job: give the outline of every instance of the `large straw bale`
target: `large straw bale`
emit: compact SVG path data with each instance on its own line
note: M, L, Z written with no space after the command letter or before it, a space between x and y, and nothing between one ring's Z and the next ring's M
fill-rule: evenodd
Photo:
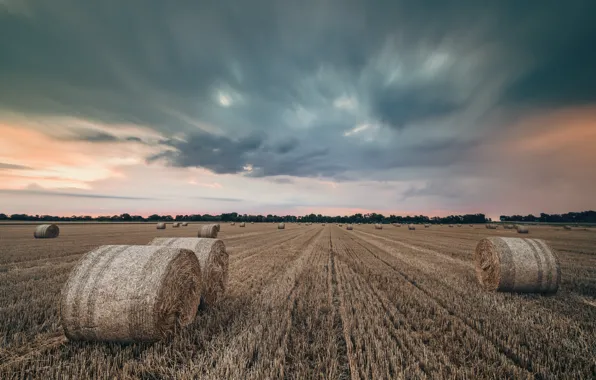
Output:
M161 246L193 250L201 266L202 280L203 287L202 290L201 303L207 305L212 305L225 294L228 281L228 275L229 257L224 244L221 240L204 238L155 238L148 245Z
M241 222L239 225L239 227L245 227L245 222Z
M353 226L349 224L349 225L346 226L346 230L353 230Z
M544 240L538 239L499 237L491 237L480 240L476 248L475 255L476 271L479 282L485 289L494 291L554 293L558 290L561 278L560 264L555 250L550 247Z
M178 228L180 227L180 223L176 222L172 224L173 229L174 228Z
M375 224L375 229L379 229L379 230L383 228L382 224Z
M416 228L414 224L410 224L409 226L408 224L408 229L411 230L415 230Z
M564 228L566 230L570 230L573 228L571 226L567 225L565 225Z
M194 253L190 250L165 247L150 246L106 245L86 253L72 271L62 291L60 309L62 323L66 337L71 340L128 342L143 341L155 341L165 337L187 325L194 319L200 300L202 280L199 261Z
M166 229L166 224L164 223L157 223L157 224L156 228L159 229Z
M199 229L198 228L198 232L197 236L200 238L216 238L219 230L216 224L208 224L204 225L201 225Z
M59 235L59 227L55 224L45 224L37 226L34 232L34 237L37 238L57 238Z
M279 223L278 225L278 229L285 229L285 223Z
M188 222L185 222L181 223L181 226L185 227L188 226Z

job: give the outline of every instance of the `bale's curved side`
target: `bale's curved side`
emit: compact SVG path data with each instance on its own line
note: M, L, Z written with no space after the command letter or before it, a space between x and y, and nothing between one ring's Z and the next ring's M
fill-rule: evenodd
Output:
M498 237L489 237L481 240L476 247L475 254L476 274L480 283L485 289L494 291L521 292L554 293L558 290L561 278L560 265L556 252L543 240L533 239Z
M351 225L347 225L346 228L346 230L353 230L353 226Z
M155 341L165 337L193 321L200 301L202 279L199 261L191 250L154 246L138 246L112 245L99 247L85 254L71 273L62 290L60 308L62 324L66 337L71 340L129 342L142 341Z
M166 229L166 224L164 223L157 223L156 228L159 229Z
M188 222L183 222L181 225L185 227L186 226L188 226Z
M380 224L375 224L375 229L381 229L384 227Z
M55 224L43 224L45 225L41 225L37 226L34 232L34 237L37 238L57 238L59 235L59 227Z
M217 226L217 231L219 232L221 228L220 225L221 224L215 224L216 228Z
M278 225L278 229L285 229L285 223L279 223Z
M518 226L517 227L517 232L520 233L526 234L529 233L529 230L527 226L524 226L520 225Z
M230 225L234 226L235 224L235 222L231 222Z
M197 236L200 238L212 238L212 239L216 238L219 230L215 224L210 224L206 225L203 225L199 228Z
M193 251L199 261L201 268L203 288L201 299L207 305L212 305L225 294L228 281L228 275L229 257L224 244L221 240L204 238L155 238L148 244L155 246L163 246L177 248L189 249Z
M413 230L417 229L415 227L415 225L411 224L409 226L408 224L408 228L409 230Z
M566 230L570 230L573 228L571 226L565 225L564 228Z
M180 224L181 223L176 223L178 222L172 224L173 229L174 228L179 228Z
M239 225L239 227L245 227L245 222L241 222Z

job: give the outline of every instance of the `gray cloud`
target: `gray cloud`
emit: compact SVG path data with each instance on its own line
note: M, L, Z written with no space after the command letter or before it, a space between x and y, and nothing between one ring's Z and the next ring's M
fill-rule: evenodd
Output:
M17 170L30 170L33 168L26 166L13 164L9 164L0 162L0 170L6 169Z
M371 176L378 170L448 166L461 161L473 149L495 107L514 114L521 108L533 113L532 107L556 107L596 102L596 54L592 16L596 11L596 2L549 0L534 4L521 4L516 1L487 1L481 5L471 0L448 2L403 0L383 3L354 0L308 1L293 3L259 0L248 3L209 2L182 2L166 6L156 1L103 2L95 4L63 0L52 1L30 0L26 12L0 11L0 88L0 108L29 114L79 116L108 124L129 123L150 126L165 135L164 145L176 149L148 159L166 158L173 166L202 166L218 173L241 173L256 177L281 175L349 179ZM92 142L139 141L137 136L122 138L104 131L77 135L76 139ZM364 131L345 138L342 134L365 122L378 126L378 132ZM354 98L354 104L334 106L338 97ZM180 133L185 134L182 140L169 139ZM253 166L253 172L244 172L247 163Z
M99 194L85 193L66 192L58 191L40 190L32 189L21 189L17 190L9 189L0 189L0 193L6 194L19 195L51 196L56 197L72 197L79 198L102 199L136 200L156 200L156 198L135 197L121 196L116 196Z

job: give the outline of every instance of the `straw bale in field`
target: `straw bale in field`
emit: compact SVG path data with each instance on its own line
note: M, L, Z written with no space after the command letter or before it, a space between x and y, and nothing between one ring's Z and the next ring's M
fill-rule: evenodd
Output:
M384 227L380 224L375 224L375 229L381 229Z
M199 229L198 228L198 232L197 236L200 238L216 238L219 230L215 224L208 224L204 225L201 225Z
M34 237L37 238L57 238L59 235L59 227L55 224L45 224L37 226L34 232Z
M177 228L180 227L180 223L176 222L177 223L173 223L172 226L173 228Z
M519 225L517 227L517 231L518 233L522 233L526 234L529 233L529 230L527 226Z
M414 224L410 224L409 226L408 224L408 229L411 230L415 230L416 228Z
M166 224L164 223L157 223L157 224L156 228L159 229L166 229Z
M207 306L215 304L225 293L228 281L228 275L229 257L224 244L221 240L204 238L155 238L148 244L154 246L163 246L175 248L189 249L194 252L200 264L202 276L202 294L201 299L202 304Z
M156 341L167 336L193 321L200 301L202 280L199 260L191 250L154 246L107 245L95 249L85 254L72 271L62 290L60 308L61 320L66 338L73 340L128 342L143 341Z
M490 237L481 240L477 245L475 253L476 274L481 285L488 290L515 292L555 293L558 289L561 279L561 273L559 261L556 252L544 240L538 239L499 237Z
M346 230L353 230L353 226L351 225L347 225L346 228Z
M188 222L183 222L181 225L185 227L186 226L188 226Z

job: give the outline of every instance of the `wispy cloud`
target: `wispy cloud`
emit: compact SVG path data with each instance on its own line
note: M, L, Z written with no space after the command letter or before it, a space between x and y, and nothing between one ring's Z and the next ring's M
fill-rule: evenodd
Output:
M24 189L20 190L14 189L0 189L0 193L15 195L30 195L39 196L62 197L88 198L93 199L108 199L131 200L160 200L157 198L142 197L126 196L121 196L101 194L85 193L68 192L54 191L42 190Z

